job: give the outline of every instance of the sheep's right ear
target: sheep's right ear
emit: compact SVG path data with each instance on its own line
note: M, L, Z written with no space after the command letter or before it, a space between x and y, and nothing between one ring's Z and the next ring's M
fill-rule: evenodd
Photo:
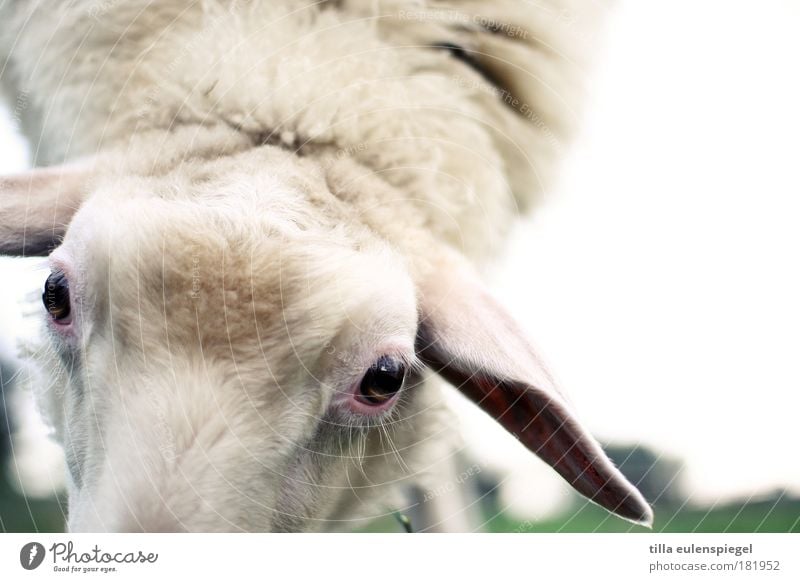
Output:
M490 295L471 268L458 256L443 257L418 281L420 310L417 351L422 360L451 383L560 474L573 487L589 499L624 518L645 525L652 524L652 510L639 492L614 466L556 388L553 379L510 314Z
M85 197L90 174L90 163L76 163L54 167L34 169L26 173L8 176L0 176L0 255L27 256L45 256L59 244L73 215Z

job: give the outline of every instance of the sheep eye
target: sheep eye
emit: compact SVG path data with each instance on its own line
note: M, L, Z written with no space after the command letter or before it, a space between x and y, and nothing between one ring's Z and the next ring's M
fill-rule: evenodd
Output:
M46 281L42 298L45 307L52 319L60 323L68 323L71 312L69 288L68 282L64 274L58 270L50 274Z
M406 366L401 360L388 356L381 356L367 371L363 378L359 387L359 396L361 401L370 405L377 406L385 403L392 399L400 390L403 386L406 374Z

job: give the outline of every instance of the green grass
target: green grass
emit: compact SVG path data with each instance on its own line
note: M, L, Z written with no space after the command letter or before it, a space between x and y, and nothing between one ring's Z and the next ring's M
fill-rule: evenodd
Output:
M64 515L66 511L66 503L55 498L41 499L27 499L16 492L4 479L0 478L0 532L64 532Z
M652 531L680 533L693 532L718 533L725 532L759 532L800 533L800 499L785 498L779 499L732 503L712 508L684 508L656 507L655 512L655 522ZM540 522L521 522L501 514L489 520L485 529L492 532L570 532L574 533L603 532L648 532L647 528L640 527L613 516L595 505L585 504L558 517Z

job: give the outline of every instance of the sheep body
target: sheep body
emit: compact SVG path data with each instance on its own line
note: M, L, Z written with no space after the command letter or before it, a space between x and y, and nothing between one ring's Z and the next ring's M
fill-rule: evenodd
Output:
M326 155L355 162L415 201L425 226L479 258L489 257L500 245L516 210L525 207L550 184L556 161L575 123L579 91L580 53L588 43L581 23L593 17L595 12L563 0L551 3L375 1L325 2L225 2L79 0L61 3L5 3L0 53L8 54L5 76L12 96L24 95L29 105L22 112L38 163L48 165L109 149L130 149L131 136L152 135L145 150L165 139L163 133L183 126L246 137L252 143L274 143L313 157ZM464 46L478 70L434 46Z

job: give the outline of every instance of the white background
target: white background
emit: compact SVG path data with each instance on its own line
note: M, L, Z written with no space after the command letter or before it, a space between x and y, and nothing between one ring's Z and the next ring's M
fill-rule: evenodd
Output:
M583 135L564 167L564 178L558 191L516 235L508 258L498 270L494 288L536 340L585 422L602 440L645 445L686 462L685 481L694 502L715 503L734 497L752 497L782 486L800 492L798 411L800 407L800 173L798 167L800 148L800 4L793 2L634 2L621 2L611 21L605 53L600 57ZM465 409L465 434L477 454L509 475L503 498L521 516L540 516L566 495L563 484L510 438L497 431L474 411ZM20 326L19 309L11 300L44 281L29 264L0 262L0 344L11 345ZM0 172L19 170L27 164L24 148L14 133L14 111L5 111L0 129ZM38 456L33 464L20 457L23 472L49 487L40 439L29 439L21 451ZM56 461L51 475L61 475Z

